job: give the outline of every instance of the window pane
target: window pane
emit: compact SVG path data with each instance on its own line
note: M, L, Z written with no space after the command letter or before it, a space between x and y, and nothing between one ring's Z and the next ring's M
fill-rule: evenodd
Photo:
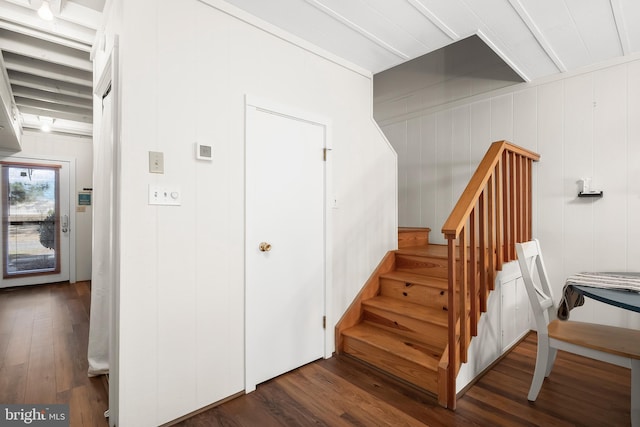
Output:
M57 170L46 168L33 168L13 166L6 166L7 190L6 211L9 219L5 224L5 232L7 236L5 274L10 275L32 273L54 272L57 266L56 199Z

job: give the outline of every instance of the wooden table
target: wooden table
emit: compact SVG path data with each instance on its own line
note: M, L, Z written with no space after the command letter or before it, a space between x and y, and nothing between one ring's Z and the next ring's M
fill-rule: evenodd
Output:
M640 292L626 290L601 288L576 284L569 277L566 284L584 296L607 304L636 312L640 312ZM640 361L634 359L631 363L631 423L633 427L640 427ZM640 278L640 273L609 273L615 276L625 276L634 280ZM602 273L604 278L608 273Z

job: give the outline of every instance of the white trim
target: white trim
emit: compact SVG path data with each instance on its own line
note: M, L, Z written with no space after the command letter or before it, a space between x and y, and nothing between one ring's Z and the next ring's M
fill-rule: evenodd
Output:
M335 55L292 34L287 32L236 7L221 0L196 0L232 17L293 45L327 60L346 69L354 72L368 78L372 78L372 72Z
M631 53L631 44L629 39L629 35L627 30L627 26L624 17L624 12L620 0L610 0L611 7L614 20L616 27L622 50L624 55Z
M107 60L100 71L100 77L97 81L93 93L97 96L101 98L105 93L108 87L112 82L113 68L113 50L109 55Z
M101 99L111 84L112 108L112 127L114 167L113 173L114 179L113 210L114 214L113 225L113 264L112 268L113 286L111 294L111 321L109 339L109 423L110 427L115 427L119 420L119 389L120 385L119 372L120 290L120 217L121 195L121 136L120 103L119 58L119 37L114 34L113 47L101 71L100 76L95 85L94 95ZM94 136L99 131L94 126Z
M285 104L255 95L245 94L245 106L251 106L257 109L278 115L304 121L322 126L328 129L332 127L332 121L329 117L313 113ZM326 141L327 145L326 148L332 149L333 148L329 141Z
M325 252L324 267L325 272L324 289L325 296L324 307L324 314L326 318L326 327L324 331L324 359L331 358L334 350L334 330L332 326L338 321L332 317L333 312L331 303L333 296L333 266L333 213L332 204L333 198L332 157L329 151L333 149L332 140L332 120L327 117L309 112L289 105L285 105L269 99L247 94L245 98L245 130L248 124L249 109L253 109L307 122L323 127L325 131L325 147L328 151L324 168L324 229ZM249 386L245 383L245 391L249 392L255 389L255 385ZM246 232L246 210L245 212L245 234ZM245 131L245 150L247 136ZM246 340L245 342L245 362L246 358ZM245 290L246 288L246 272L245 274ZM245 195L245 210L246 208L246 193ZM245 270L246 268L246 254L245 256Z
M370 98L371 102L370 121L386 145L393 157L395 165L395 171L393 187L394 191L394 208L395 216L393 229L398 230L399 205L398 196L399 189L398 182L398 156L397 152L381 128L381 125L376 120L373 114L373 95L374 91L373 84L373 79L370 80ZM394 238L395 245L393 249L397 249L398 239Z
M113 42L113 47L111 55L112 75L112 97L113 112L112 116L113 126L114 170L114 183L115 193L113 198L114 202L114 227L113 252L114 270L113 274L114 282L112 301L112 318L110 350L109 413L109 426L114 427L119 423L119 394L120 381L119 372L120 304L120 248L121 234L120 220L121 216L120 212L122 189L121 178L121 121L120 117L121 105L119 64L119 38L115 34Z
M531 81L531 78L515 64L508 55L506 55L490 37L481 30L476 31L476 35L480 38L506 63L526 82Z

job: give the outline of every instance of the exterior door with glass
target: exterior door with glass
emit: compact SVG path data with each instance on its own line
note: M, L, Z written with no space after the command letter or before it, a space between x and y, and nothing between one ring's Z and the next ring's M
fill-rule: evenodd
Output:
M70 251L71 225L69 191L69 161L49 161L20 158L5 158L0 162L1 170L2 190L1 194L3 215L1 252L3 273L0 287L28 285L66 281L70 279Z

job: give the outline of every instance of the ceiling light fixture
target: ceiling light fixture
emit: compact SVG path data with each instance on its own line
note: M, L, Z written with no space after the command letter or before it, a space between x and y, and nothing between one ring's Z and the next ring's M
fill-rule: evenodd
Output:
M41 131L46 132L50 132L52 129L55 119L49 117L45 117L39 116L38 119L40 126Z
M44 20L49 21L53 20L53 14L51 10L50 5L48 0L43 0L42 4L38 10L38 15Z

